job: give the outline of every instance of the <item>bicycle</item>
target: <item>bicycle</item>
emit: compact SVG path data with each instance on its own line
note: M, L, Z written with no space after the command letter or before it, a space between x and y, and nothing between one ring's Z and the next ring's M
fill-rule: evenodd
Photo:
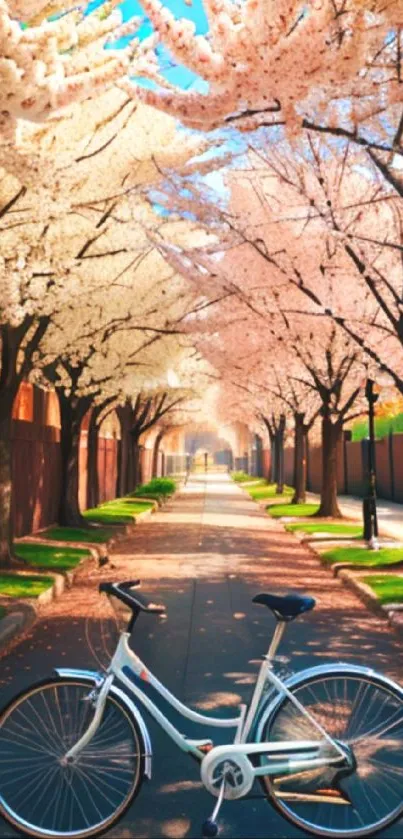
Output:
M73 837L83 839L105 832L121 818L139 792L144 778L151 779L152 749L147 727L140 710L141 704L180 749L199 762L203 786L217 799L211 817L203 824L203 836L217 835L217 818L222 802L248 796L256 779L261 782L265 797L291 822L314 836L362 837L377 833L403 814L402 777L403 691L397 684L368 668L344 664L317 666L283 679L274 670L276 653L287 624L316 605L308 596L260 594L253 601L270 609L278 619L268 652L263 658L249 705L240 705L238 716L224 719L206 716L187 707L158 681L129 646L129 639L140 614L165 615L165 606L149 602L138 592L139 580L117 583L102 583L99 588L117 605L130 608L128 630L122 632L108 668L102 673L57 667L54 677L29 688L11 701L2 713L0 724L1 768L0 775L1 813L15 828L32 837ZM141 687L144 683L187 720L213 728L235 729L231 743L215 746L212 739L189 739L178 731Z

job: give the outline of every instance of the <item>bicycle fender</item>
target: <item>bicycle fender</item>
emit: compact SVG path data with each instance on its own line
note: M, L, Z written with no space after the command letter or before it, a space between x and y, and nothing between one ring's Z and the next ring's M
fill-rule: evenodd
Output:
M137 723L144 743L144 752L145 764L144 769L146 777L150 780L152 775L152 746L150 736L146 724L142 715L137 707L126 693L114 685L112 685L109 692L113 695L117 696L126 707L130 715L133 716ZM100 674L94 671L78 669L62 668L54 668L54 671L58 677L66 679L81 679L88 680L90 684L95 684L99 679Z
M385 676L370 668L362 666L338 662L330 665L325 664L312 667L296 673L284 680L284 684L286 688L291 689L298 686L312 677L330 675L336 675L347 672L353 676L368 676L377 680L381 685L399 694L403 701L403 688L397 683ZM283 700L285 696L285 692L279 692L274 697L271 695L262 700L262 705L258 711L255 725L253 726L251 739L258 742L262 735L268 720L278 706Z

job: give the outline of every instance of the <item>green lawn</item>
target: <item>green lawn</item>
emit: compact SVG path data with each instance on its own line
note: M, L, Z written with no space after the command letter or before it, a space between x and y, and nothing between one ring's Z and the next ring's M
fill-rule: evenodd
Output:
M346 524L333 522L325 523L327 522L310 523L306 523L291 523L286 525L286 530L291 532L300 531L310 534L319 534L326 533L350 536L356 538L362 538L363 534L363 529L361 524Z
M288 486L284 486L284 490L282 494L278 495L276 492L276 484L268 484L265 480L256 485L254 485L246 488L248 492L254 500L260 500L269 499L286 496L292 496L294 492L293 488Z
M309 517L314 515L319 509L319 504L276 504L268 506L267 511L270 516L277 518L284 517Z
M0 574L0 595L16 598L36 597L48 589L54 582L53 577L42 576L14 575Z
M82 559L90 555L88 550L66 546L61 548L39 543L18 543L14 545L14 552L17 557L32 566L40 568L48 568L54 570L69 570L75 568Z
M379 575L373 575L362 578L362 581L368 585L374 592L377 596L381 604L394 603L400 603L403 599L403 577L392 575L381 574Z
M322 558L330 563L343 562L353 563L358 566L373 567L379 567L396 564L403 561L403 548L382 548L378 551L368 550L366 547L350 546L334 548L322 554Z
M149 502L135 502L124 499L117 499L92 509L86 510L83 515L89 520L99 522L105 524L125 524L132 523L136 515L149 509L152 509L153 505Z
M48 529L40 534L44 539L50 539L59 541L76 542L105 543L114 536L114 530L102 527L84 528L62 527L56 526Z

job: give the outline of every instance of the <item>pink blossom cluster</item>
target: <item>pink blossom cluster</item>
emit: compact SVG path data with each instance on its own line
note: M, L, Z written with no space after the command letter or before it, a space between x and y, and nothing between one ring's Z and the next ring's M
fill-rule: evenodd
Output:
M208 83L208 93L170 89L164 82L157 90L150 90L125 81L125 89L149 104L175 115L189 127L206 130L213 129L227 122L234 122L239 129L247 131L280 119L292 127L293 122L300 121L300 107L314 93L317 105L329 98L361 94L370 98L383 92L379 60L372 66L375 53L382 47L386 33L391 27L402 24L399 0L383 6L349 0L341 4L326 0L304 4L296 0L247 0L239 5L228 0L206 0L205 5L209 21L209 32L205 37L195 34L193 23L187 20L177 20L160 0L142 0L142 5L161 41L177 61L185 65ZM401 99L401 87L392 81L393 95Z

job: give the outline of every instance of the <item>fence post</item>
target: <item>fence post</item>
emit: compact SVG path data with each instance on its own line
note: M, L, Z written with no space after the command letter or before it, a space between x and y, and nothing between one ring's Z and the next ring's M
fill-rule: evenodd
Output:
M393 431L391 431L388 436L388 442L389 462L390 482L390 486L391 500L394 501L395 499L395 472L393 452Z
M347 442L350 442L352 438L352 434L351 430L344 430L343 435L343 460L344 482L344 492L347 496L349 491L348 482L348 457Z
M361 482L360 480L361 488L361 497L365 496L367 491L366 489L367 485L368 461L368 439L364 437L361 441Z

